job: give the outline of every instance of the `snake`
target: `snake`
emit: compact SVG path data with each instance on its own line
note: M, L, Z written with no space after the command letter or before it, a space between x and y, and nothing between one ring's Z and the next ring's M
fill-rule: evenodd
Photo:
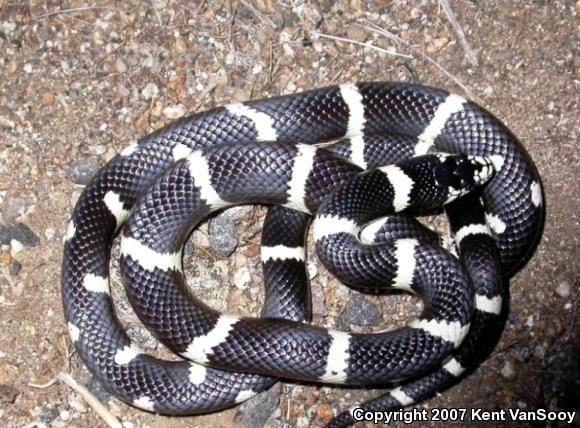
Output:
M89 371L118 398L145 411L171 415L189 415L216 411L239 403L270 387L278 378L351 385L394 385L386 394L340 414L329 426L346 426L357 421L357 411L396 409L424 400L456 383L479 365L499 338L506 309L505 284L531 257L540 239L545 215L541 179L525 148L501 121L477 104L443 90L405 82L364 82L316 89L294 94L225 105L178 120L130 144L93 176L77 202L65 235L62 275L62 294L65 319L72 342ZM212 212L234 205L248 203L271 204L263 229L261 255L266 287L263 318L255 319L216 312L185 290L181 248L193 227ZM424 312L404 329L360 335L308 324L310 318L304 240L312 217L312 231L319 260L340 280L353 288L389 291L394 288L417 294L423 300ZM187 360L169 362L147 354L131 341L116 317L109 290L110 249L116 235L121 234L121 265L125 288L138 317L169 348ZM444 204L452 239L431 232L407 214L422 215L439 211Z

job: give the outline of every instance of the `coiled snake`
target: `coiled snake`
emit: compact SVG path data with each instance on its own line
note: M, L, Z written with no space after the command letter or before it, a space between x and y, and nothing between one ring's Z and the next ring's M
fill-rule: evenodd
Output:
M67 230L63 266L63 302L70 335L88 369L118 398L146 410L168 414L196 414L229 407L269 387L276 377L344 384L379 385L395 381L400 384L384 396L363 405L362 409L387 409L409 405L443 390L480 363L482 350L492 347L501 332L502 279L514 274L530 256L539 239L544 216L540 179L528 155L510 131L490 113L459 96L420 85L374 82L331 87L280 97L227 105L183 119L133 143L98 172L79 199ZM212 211L242 203L272 203L263 231L262 256L268 292L262 320L219 314L188 294L182 281L181 248L189 231ZM309 318L307 279L304 270L304 239L310 216L314 216L313 233L319 258L342 282L357 288L398 288L418 294L425 301L422 315L405 329L366 335L329 330L302 323ZM140 318L164 344L192 361L172 362L155 359L132 344L116 319L108 291L109 249L117 230L121 230L122 267L126 290ZM413 219L396 213L425 214L445 204L459 259L441 247L442 240ZM330 424L342 427L353 422L352 413L344 412ZM340 139L334 146L314 145ZM455 245L444 239L443 245L453 250Z

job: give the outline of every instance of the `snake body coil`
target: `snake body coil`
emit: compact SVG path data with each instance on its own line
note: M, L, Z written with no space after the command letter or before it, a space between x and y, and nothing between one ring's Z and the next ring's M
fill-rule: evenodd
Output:
M458 96L424 86L395 83L362 83L321 89L288 96L228 105L181 120L132 144L109 163L92 180L77 203L67 233L63 265L63 301L70 334L85 364L116 396L142 409L169 414L193 414L220 409L241 401L270 386L276 376L335 383L371 385L416 378L362 408L383 410L408 405L442 390L480 362L480 351L494 343L501 331L502 278L513 274L530 256L538 240L544 216L540 181L532 162L514 136L491 114ZM262 257L268 289L263 319L251 319L219 314L187 295L181 271L181 246L190 229L210 212L239 203L266 203L284 205L270 210L264 226ZM401 331L368 335L350 334L300 323L309 317L303 242L309 215L315 215L313 230L320 259L341 281L359 288L397 287L420 294L426 305L420 318ZM122 266L127 292L139 316L165 344L193 362L170 362L152 358L133 345L116 320L108 292L109 247L116 232L129 219L122 231ZM445 203L460 260L440 248L440 238L405 216L374 219L399 212L418 214L429 212ZM352 413L343 413L332 424L338 427L353 422ZM311 145L343 139L328 150ZM484 188L460 198L493 177ZM397 162L361 174L361 170Z

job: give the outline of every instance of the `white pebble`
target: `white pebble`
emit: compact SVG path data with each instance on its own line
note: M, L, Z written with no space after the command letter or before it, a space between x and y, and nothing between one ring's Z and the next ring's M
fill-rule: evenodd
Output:
M44 422L38 421L34 421L36 422L32 422L24 426L24 428L47 428L47 426Z
M99 156L104 154L107 150L106 146L102 145L95 145L90 149L93 155L94 154L95 156Z
M46 230L45 228L44 234L47 240L49 241L53 239L56 233L55 229L51 228L47 228Z
M17 27L15 22L9 21L7 21L0 24L0 29L5 33L9 34L15 31L16 27Z
M66 421L70 420L71 416L71 414L68 410L64 410L60 412L60 418L62 421Z
M155 98L156 98L159 93L159 90L157 86L153 83L148 83L141 92L143 97L148 100Z
M19 241L15 239L12 239L10 242L11 252L12 254L16 254L22 251L24 247L22 243Z
M515 373L514 370L512 363L509 361L507 361L504 365L502 369L501 368L501 373L505 378L509 378L513 377Z
M310 260L307 264L307 268L308 274L309 279L311 280L317 276L318 272L317 268L313 262L311 261Z
M77 412L80 413L85 413L87 412L87 408L85 404L77 397L75 396L71 396L68 400L69 405Z
M532 328L534 324L534 317L531 315L530 315L527 320L526 325L530 328Z
M249 269L245 267L243 267L235 273L233 278L234 282L234 284L237 288L242 290L246 289L250 281L251 277Z
M117 58L116 62L115 63L115 68L118 73L123 73L127 72L127 66L124 61L120 58Z
M186 110L183 105L179 104L175 105L167 106L163 111L164 116L168 118L169 119L177 119L185 115L186 114Z
M560 296L564 298L570 297L571 287L570 283L566 280L563 280L558 286L556 290L556 293Z
M296 427L299 428L306 428L310 426L310 422L308 418L304 416L302 416L298 418L296 422Z

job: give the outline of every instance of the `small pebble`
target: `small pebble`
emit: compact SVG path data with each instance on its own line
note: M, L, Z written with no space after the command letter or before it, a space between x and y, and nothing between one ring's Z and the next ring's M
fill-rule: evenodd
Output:
M315 278L318 274L318 271L316 266L314 262L310 261L307 264L307 268L309 280L311 280Z
M46 106L54 106L56 98L53 92L46 92L42 94L41 99L42 104Z
M526 324L529 328L533 328L534 324L534 317L531 315L530 315L527 320Z
M72 409L79 413L85 413L87 412L87 408L83 401L78 397L75 395L73 395L69 397L68 402Z
M534 352L533 353L536 358L540 359L544 359L546 355L546 350L543 346L539 345L538 345L534 348Z
M525 363L529 361L533 353L533 349L531 347L524 345L515 345L510 353L517 361L521 363Z
M297 418L296 424L296 428L306 428L310 427L310 422L308 418L304 416L301 416Z
M127 66L124 61L120 58L117 58L115 62L115 70L119 73L123 73L127 72Z
M11 223L15 222L17 218L25 212L26 208L25 199L18 197L7 197L4 201L2 208L2 216L5 222Z
M144 99L149 100L150 100L157 97L159 93L159 89L157 85L153 83L147 83L146 85L141 92L142 95Z
M147 329L141 326L131 326L127 328L127 335L134 341L142 348L146 350L154 350L158 348L159 342L151 332Z
M239 270L235 272L233 278L234 284L237 288L242 290L246 289L249 283L251 278L249 269L246 267L244 267Z
M180 54L186 52L187 50L187 44L183 37L177 37L175 41L175 51Z
M558 286L556 290L556 292L560 297L565 298L570 297L571 287L570 283L566 280L563 280Z
M43 407L40 412L40 416L39 416L41 421L46 423L50 423L56 419L59 415L59 410L56 408L50 407Z
M379 325L382 321L382 317L380 312L375 304L364 296L360 294L354 294L346 310L342 313L337 321L337 328L341 329L345 329L351 324L361 326L374 326Z
M69 175L72 181L77 184L82 185L87 185L98 170L100 169L101 165L96 157L88 157L90 158L81 159L72 164L69 171Z
M266 421L279 406L281 390L281 386L277 385L268 390L259 394L254 397L249 399L240 406L236 413L235 418L236 421L243 421L245 426L259 428L263 427Z
M3 403L9 403L11 404L15 402L16 398L20 393L20 391L13 387L9 385L4 384L0 384L0 402Z
M506 361L503 367L500 372L501 372L502 376L506 378L511 378L514 376L515 372L513 366L513 365L510 361Z
M332 408L332 406L328 404L321 404L317 406L317 410L316 411L318 416L322 421L325 424L329 423L333 418L334 416Z
M9 271L10 275L15 276L19 274L22 268L22 264L16 260L14 259L13 259L10 265Z
M325 300L326 298L322 287L318 280L311 283L312 305L312 311L313 315L321 316L325 316L327 313L327 309Z
M11 264L13 259L11 254L8 252L2 252L0 256L0 261L3 266L7 266Z
M49 241L53 239L56 234L56 232L54 228L46 228L44 232L45 238Z
M40 421L34 421L24 426L24 428L47 428L47 426L44 422Z
M211 221L209 231L209 241L212 248L216 254L223 257L227 257L234 251L238 244L239 237L232 216L225 212L220 214Z
M177 119L183 117L187 112L187 111L183 105L179 104L177 105L171 105L166 107L163 111L164 116L169 119Z
M10 241L11 253L13 254L17 254L21 252L23 250L24 246L21 242L15 239L13 239Z
M106 146L102 145L96 145L92 147L91 148L91 153L96 156L99 156L105 154L107 150Z

